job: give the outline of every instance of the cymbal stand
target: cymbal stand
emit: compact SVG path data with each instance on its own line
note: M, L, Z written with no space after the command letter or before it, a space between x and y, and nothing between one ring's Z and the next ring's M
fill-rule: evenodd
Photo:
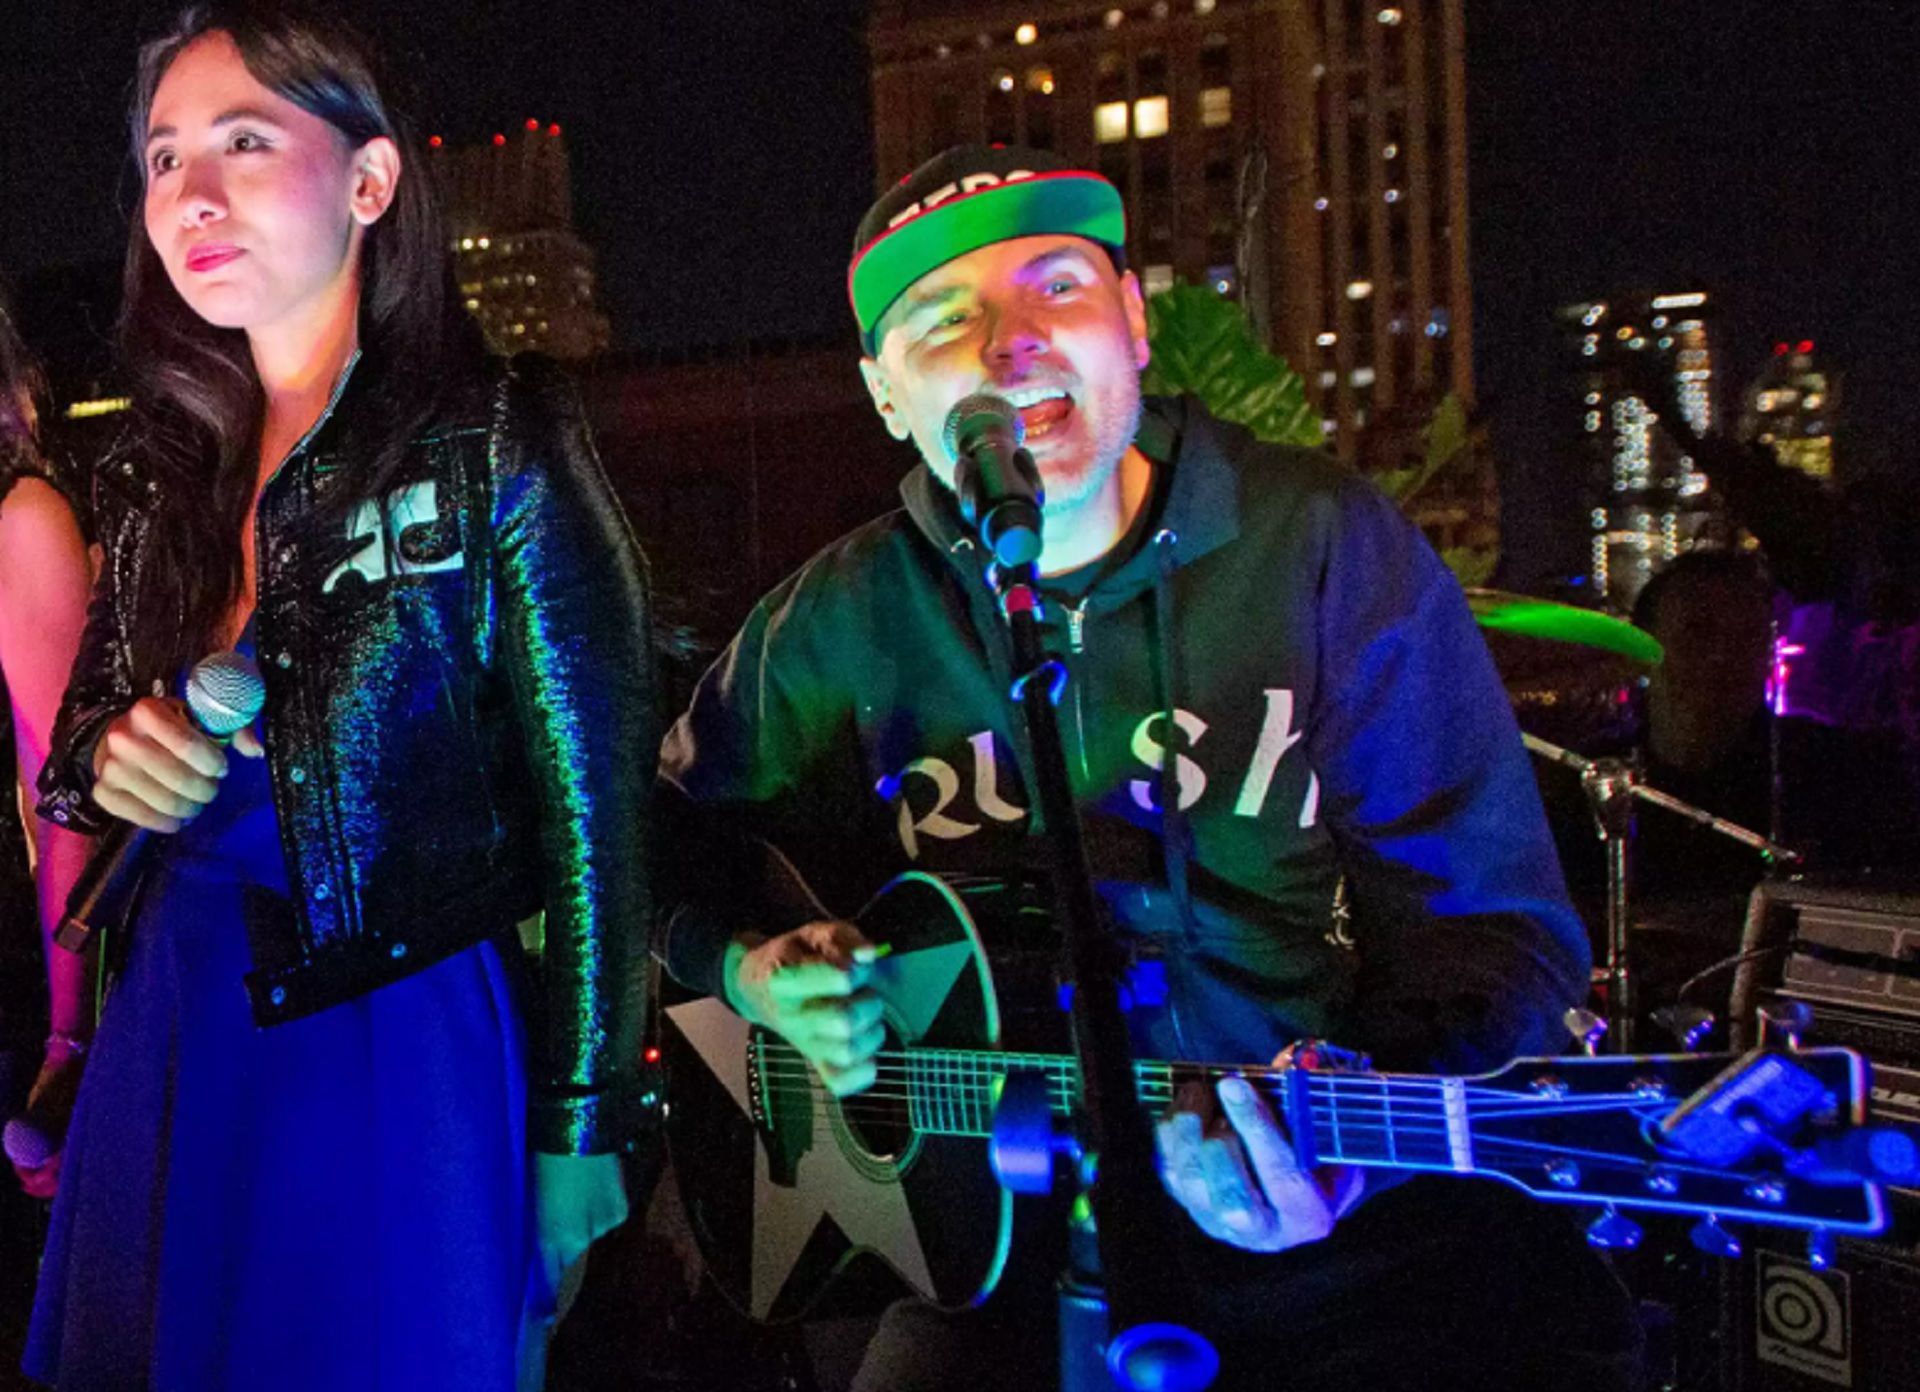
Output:
M1771 864L1799 864L1801 854L1751 830L1640 783L1637 772L1628 761L1617 758L1588 759L1523 731L1522 737L1530 752L1579 772L1601 839L1608 845L1607 960L1593 972L1594 983L1605 984L1609 1046L1617 1052L1632 1052L1636 1007L1629 938L1631 849L1634 836L1633 805L1636 799L1665 809L1755 850Z

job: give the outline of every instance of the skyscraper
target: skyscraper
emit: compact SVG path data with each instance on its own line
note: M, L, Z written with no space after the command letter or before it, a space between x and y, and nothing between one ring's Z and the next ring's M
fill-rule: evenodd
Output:
M1703 435L1714 429L1709 299L1702 291L1660 295L1626 295L1567 306L1560 310L1561 339L1578 397L1578 456L1586 471L1593 533L1591 575L1596 590L1618 608L1629 608L1639 590L1666 561L1697 545L1720 540L1707 477L1660 423L1660 404L1647 384L1651 374L1670 379L1672 397L1692 432Z
M608 321L594 305L593 253L573 232L569 162L560 126L529 120L518 132L494 134L487 143L454 148L433 137L433 163L449 209L457 277L467 309L477 317L492 349L505 353L534 349L562 359L582 360L606 349L610 336Z
M1840 394L1837 377L1817 363L1810 339L1795 344L1781 343L1747 392L1739 431L1741 440L1765 445L1783 467L1794 468L1830 486L1834 474L1833 421Z
M878 171L886 182L957 141L1024 143L1055 150L1102 172L1121 188L1129 209L1129 260L1150 295L1178 277L1242 297L1259 335L1301 372L1320 403L1337 452L1353 459L1355 432L1381 413L1428 407L1449 390L1472 404L1462 0L1105 0L874 0L870 29Z

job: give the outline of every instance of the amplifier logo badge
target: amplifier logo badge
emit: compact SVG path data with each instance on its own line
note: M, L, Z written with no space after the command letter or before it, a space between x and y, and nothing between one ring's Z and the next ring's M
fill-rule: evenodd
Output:
M1822 1273L1788 1257L1762 1250L1757 1260L1756 1353L1760 1362L1787 1367L1810 1377L1841 1387L1853 1387L1850 1281L1845 1273L1834 1268Z

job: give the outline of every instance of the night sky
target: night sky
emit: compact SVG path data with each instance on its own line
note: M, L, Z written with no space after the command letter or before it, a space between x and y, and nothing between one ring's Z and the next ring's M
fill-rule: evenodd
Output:
M1723 386L1750 373L1776 339L1811 339L1846 376L1841 468L1919 474L1920 278L1914 267L1920 208L1913 109L1920 90L1920 4L1887 0L1469 0L1469 117L1478 375L1507 471L1510 541L1528 545L1526 515L1568 517L1566 484L1543 458L1550 311L1556 303L1633 285L1713 289L1722 303ZM669 346L763 336L835 334L846 328L841 286L850 233L873 187L861 0L633 0L617 4L340 4L402 55L425 126L452 139L474 139L532 117L564 124L573 158L578 225L600 256L602 298L622 345ZM0 47L0 278L118 255L133 192L120 129L135 37L158 7L118 0L11 5Z

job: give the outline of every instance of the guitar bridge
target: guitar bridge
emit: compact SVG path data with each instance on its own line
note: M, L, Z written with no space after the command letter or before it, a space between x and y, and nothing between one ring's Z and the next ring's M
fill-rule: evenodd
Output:
M746 1053L746 1086L749 1117L756 1129L766 1130L767 1124L767 1090L765 1034L756 1028L749 1031Z

